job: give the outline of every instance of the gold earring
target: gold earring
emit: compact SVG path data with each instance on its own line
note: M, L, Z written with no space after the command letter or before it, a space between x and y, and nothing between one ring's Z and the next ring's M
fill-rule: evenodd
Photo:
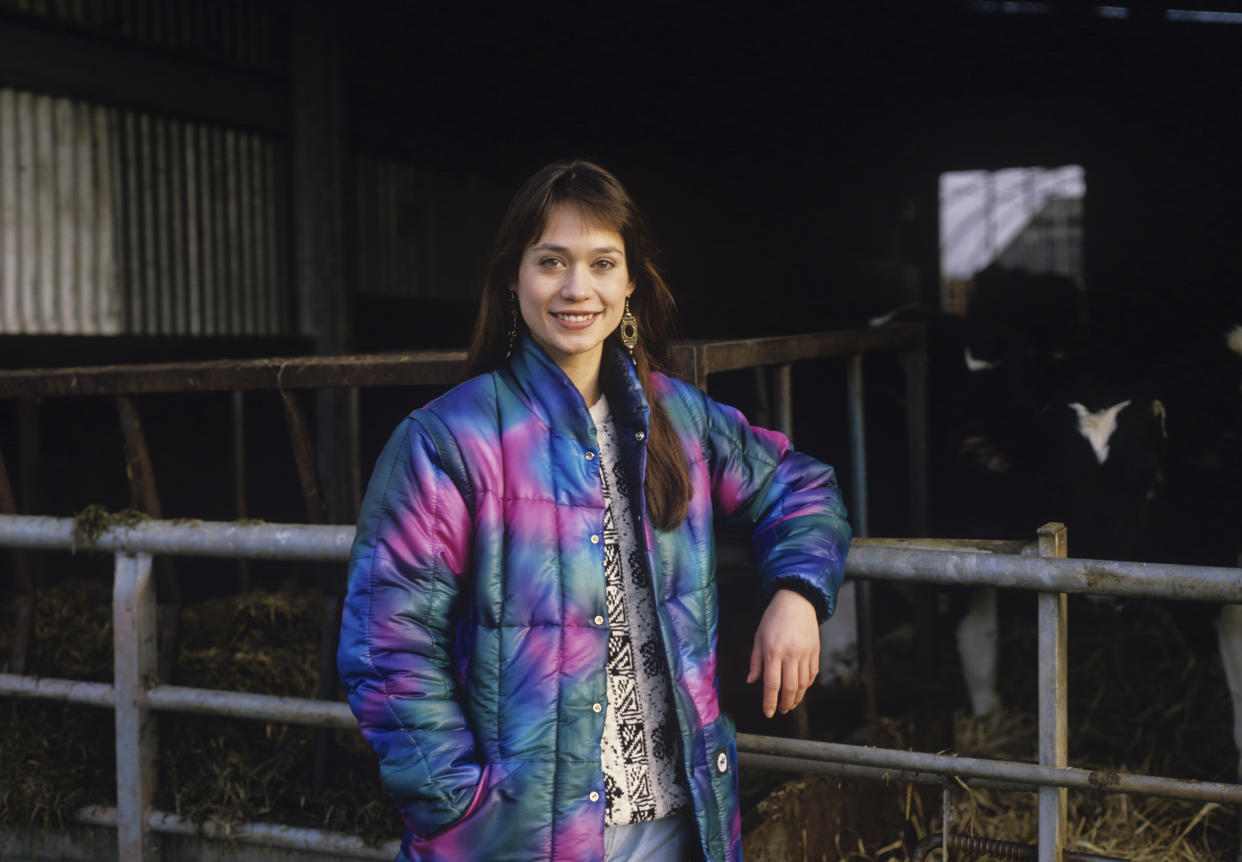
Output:
M620 326L619 339L632 359L633 350L638 340L637 320L630 310L629 297L626 296L623 314Z
M508 342L505 356L507 360L511 355L518 336L518 313L519 315L518 303L515 291L509 290L510 304L510 316L509 327L507 333Z

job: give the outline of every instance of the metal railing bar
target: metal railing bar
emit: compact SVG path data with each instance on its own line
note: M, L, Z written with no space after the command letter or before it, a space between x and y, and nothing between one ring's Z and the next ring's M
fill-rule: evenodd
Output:
M152 710L202 714L341 729L356 729L357 724L347 705L342 702L176 686L158 686L144 691L146 706ZM34 677L0 673L0 696L20 697L56 701L105 708L115 708L115 689L111 684L85 682L66 679Z
M874 748L832 743L738 734L738 746L746 761L763 767L796 772L835 774L941 784L947 775L961 777L973 786L1029 791L1041 786L1065 786L1107 792L1137 793L1172 798L1242 803L1242 786L1083 769L1072 767L1051 769L1032 764ZM176 711L350 729L357 726L347 706L342 703L161 685L146 692L149 707L161 711ZM0 673L0 695L46 698L102 707L113 706L113 688L107 684L24 677Z
M1064 558L1043 558L965 550L928 550L898 540L872 539L853 543L845 564L846 577L903 582L926 582L966 586L1030 589L1034 591L1161 598L1242 605L1242 569L1235 568ZM347 561L355 527L153 520L105 529L88 548L96 551L337 562ZM11 514L0 518L0 546L74 550L73 519Z
M347 561L355 530L354 526L328 526L285 524L256 524L232 522L168 521L148 520L129 526L110 527L86 543L74 539L74 519L41 516L0 516L0 546L119 553L141 552L198 556L301 561L343 562Z
M10 674L0 674L0 696L26 697L108 708L115 707L115 691L111 683L96 683L64 679L47 678Z
M149 829L158 833L214 838L272 847L278 847L359 859L391 860L400 848L399 842L391 841L377 847L369 846L359 837L343 833L265 823L220 824L211 822L198 823L169 812L151 811L146 819ZM104 806L89 806L79 811L76 820L86 825L118 828L117 809Z
M1190 799L1235 804L1242 803L1242 785L1179 779L1070 767L1051 767L1028 763L874 748L826 742L818 742L738 733L738 751L743 752L817 761L839 762L892 770L905 770L952 776L971 775L990 780L1117 793L1131 793L1169 798Z
M342 702L174 686L159 686L148 691L147 698L150 709L231 717L264 721L274 721L328 728L352 730L357 729L357 723L348 706Z
M1242 568L1095 560L1078 558L1042 558L961 551L946 551L885 547L877 545L851 547L845 567L847 577L903 582L930 582L968 586L1027 589L1031 591L1158 598L1242 605Z
M893 769L825 761L811 761L805 759L762 754L739 750L739 762L743 767L797 773L807 775L824 775L841 778L854 778L879 781L887 783L898 782L941 786L952 779L942 774L906 769ZM973 788L1018 792L1037 792L1038 785L1025 783L985 779L963 775L954 777Z

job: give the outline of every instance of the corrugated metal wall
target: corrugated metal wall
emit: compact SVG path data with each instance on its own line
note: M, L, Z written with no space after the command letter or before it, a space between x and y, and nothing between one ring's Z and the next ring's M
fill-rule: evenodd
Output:
M120 281L125 299L125 331L134 334L244 335L289 335L293 320L288 272L283 146L255 135L126 113L118 117L115 146L116 226Z
M122 300L118 293L113 237L112 129L116 122L110 110L0 88L0 332L32 334L54 333L77 334L117 333L123 331Z
M286 156L284 145L254 134L159 118L0 88L0 334L289 335L293 321L287 257Z

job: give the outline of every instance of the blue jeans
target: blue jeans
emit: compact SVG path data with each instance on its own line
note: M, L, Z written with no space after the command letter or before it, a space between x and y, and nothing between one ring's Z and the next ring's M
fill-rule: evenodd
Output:
M700 857L696 851L697 833L691 814L686 813L651 821L604 828L605 862L687 862Z

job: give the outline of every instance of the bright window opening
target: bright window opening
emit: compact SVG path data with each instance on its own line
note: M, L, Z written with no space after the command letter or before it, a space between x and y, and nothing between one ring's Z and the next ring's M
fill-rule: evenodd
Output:
M941 307L947 311L964 314L976 274L993 265L1035 274L1052 273L1073 277L1082 284L1082 218L1086 189L1084 168L1071 165L1053 168L1035 167L951 172L940 175L940 233Z

